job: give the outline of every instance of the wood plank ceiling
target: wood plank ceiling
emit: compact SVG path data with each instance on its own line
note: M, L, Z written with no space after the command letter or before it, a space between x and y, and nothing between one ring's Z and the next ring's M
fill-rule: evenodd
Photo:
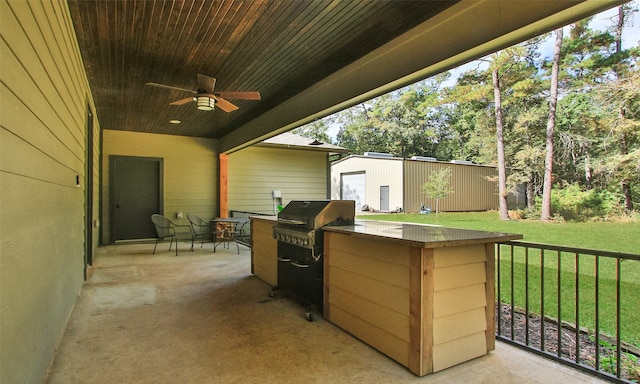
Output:
M617 5L626 0L566 0L558 1L448 0L442 1L374 0L67 0L96 107L96 114L103 129L122 130L220 139L220 152L229 153L333 112L443 71ZM262 100L229 100L240 108L227 113L219 107L210 112L198 110L192 101L182 105L168 104L193 95L186 90L197 90L197 74L217 78L216 91L260 91ZM178 90L146 86L150 81L184 89ZM169 124L172 119L181 120L181 124Z
M107 129L214 138L220 138L379 47L456 3L458 1L428 1L228 0L166 0L162 1L100 0L69 0L69 7L95 102L101 127ZM197 73L217 78L216 91L260 91L263 100L229 100L240 108L228 113L218 108L211 112L197 110L194 102L174 107L168 103L191 96L188 92L147 86L148 81L193 90L197 89ZM181 120L181 124L168 123L174 119Z

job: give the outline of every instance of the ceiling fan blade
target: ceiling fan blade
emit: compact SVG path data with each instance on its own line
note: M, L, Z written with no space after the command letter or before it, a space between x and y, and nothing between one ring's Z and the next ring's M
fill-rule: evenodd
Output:
M197 94L197 92L195 91L182 88L178 87L172 86L156 83L151 82L147 82L146 85L151 86L168 89L174 90L178 90L187 92L195 94Z
M242 92L225 91L221 92L215 92L216 95L222 97L229 99L252 100L261 100L261 97L259 92Z
M207 93L213 93L216 81L215 78L212 78L201 74L197 74L198 84L198 89L201 90L205 91Z
M193 97L189 97L187 98L181 99L170 103L170 105L183 105L192 101L193 101Z
M221 109L226 112L231 112L236 110L239 109L237 106L224 99L220 97L216 97L217 101L215 105Z

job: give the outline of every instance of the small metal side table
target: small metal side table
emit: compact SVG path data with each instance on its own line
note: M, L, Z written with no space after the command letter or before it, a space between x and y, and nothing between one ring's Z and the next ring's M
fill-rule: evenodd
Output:
M215 218L211 219L211 224L214 243L214 253L216 250L217 246L221 244L226 248L228 248L231 242L235 243L239 255L239 243L247 244L241 240L243 228L249 223L249 218L233 218Z

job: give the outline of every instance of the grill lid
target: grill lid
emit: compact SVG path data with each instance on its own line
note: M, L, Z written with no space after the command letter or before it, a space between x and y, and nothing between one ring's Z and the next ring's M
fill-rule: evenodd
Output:
M286 225L302 227L308 229L317 229L322 227L331 223L353 224L355 217L355 201L351 200L317 200L315 201L292 201L284 207L278 215L278 225Z

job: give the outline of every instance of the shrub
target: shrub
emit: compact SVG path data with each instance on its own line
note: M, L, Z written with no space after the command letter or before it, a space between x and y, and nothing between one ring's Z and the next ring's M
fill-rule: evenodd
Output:
M583 221L595 218L605 218L609 216L617 216L623 214L622 203L622 196L616 193L605 190L582 190L580 186L576 184L572 184L563 188L554 190L552 194L551 204L553 213L569 221ZM536 204L541 203L536 200Z
M593 221L608 220L618 221L622 220L627 221L637 221L638 211L625 212L623 196L619 193L606 190L600 190L596 189L588 190L583 190L578 184L572 184L562 188L554 189L552 193L551 206L553 221ZM541 213L541 205L542 197L536 197L534 206L526 209L510 211L510 217L513 219L521 219L536 220L540 219Z

